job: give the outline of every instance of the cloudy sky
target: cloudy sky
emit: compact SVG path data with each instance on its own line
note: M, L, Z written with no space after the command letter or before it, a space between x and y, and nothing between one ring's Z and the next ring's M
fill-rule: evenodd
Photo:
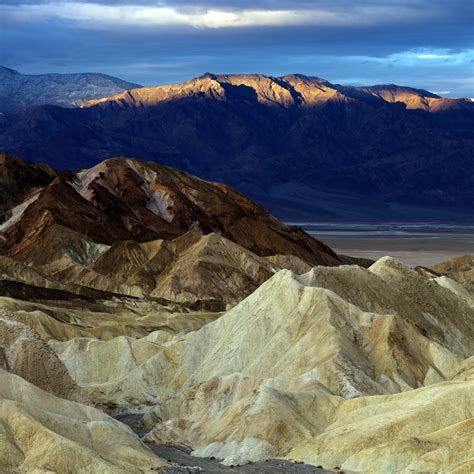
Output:
M0 0L0 64L31 74L51 72L103 72L146 85L179 82L206 72L223 73L259 72L271 75L281 75L294 72L323 77L331 82L357 85L381 83L395 83L424 88L448 97L474 97L474 0L171 0L67 1L37 0Z

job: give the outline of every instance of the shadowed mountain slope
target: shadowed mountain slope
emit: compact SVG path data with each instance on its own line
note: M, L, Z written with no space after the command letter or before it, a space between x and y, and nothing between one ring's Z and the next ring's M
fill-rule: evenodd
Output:
M119 93L124 90L140 87L138 84L130 83L109 75L96 73L54 74L28 75L22 74L15 70L0 66L0 113L12 113L23 108L48 104L59 105L65 107L72 107L77 106L89 100L98 99Z
M21 204L27 196L28 196L35 190L50 183L57 174L57 172L47 165L30 163L4 153L0 153L0 213L6 213L17 205Z
M0 124L0 147L30 159L47 161L57 166L70 168L89 166L111 156L136 156L184 169L203 178L225 182L255 198L279 215L366 218L415 218L420 215L437 217L470 215L470 204L474 198L472 176L474 141L474 103L466 99L444 99L426 91L398 86L348 87L331 84L320 78L291 75L277 78L260 75L215 75L210 73L182 84L134 89L112 97L90 102L79 109L68 110L47 106L3 117Z

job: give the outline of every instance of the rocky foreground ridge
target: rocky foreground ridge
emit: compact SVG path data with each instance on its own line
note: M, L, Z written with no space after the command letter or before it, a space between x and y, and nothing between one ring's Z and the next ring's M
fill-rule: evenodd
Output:
M279 272L252 294L217 320L183 337L167 337L160 331L135 341L125 337L104 341L81 339L51 343L77 382L95 396L121 405L129 403L145 407L144 424L153 430L146 438L151 441L184 443L195 447L197 455L218 457L228 465L280 456L325 467L380 472L410 470L421 471L467 469L472 461L472 365L474 298L467 302L447 289L389 258L383 258L368 269L352 266L332 268L316 267L300 277L287 270ZM415 441L426 438L440 441L429 443ZM436 416L438 411L447 412L445 416Z
M274 458L358 472L473 471L473 403L474 295L472 291L472 259L468 256L427 269L411 269L387 256L371 264L338 255L297 228L286 226L245 196L224 185L203 181L183 172L132 159L113 159L77 173L64 173L4 156L0 166L1 196L9 196L2 207L0 271L0 470L67 472L71 469L93 472L183 472L163 446L190 446L192 465L199 465L199 457L213 457L222 462L214 472L224 472L225 466L259 463L252 472L266 472L264 460ZM139 419L140 437L115 418L126 414Z

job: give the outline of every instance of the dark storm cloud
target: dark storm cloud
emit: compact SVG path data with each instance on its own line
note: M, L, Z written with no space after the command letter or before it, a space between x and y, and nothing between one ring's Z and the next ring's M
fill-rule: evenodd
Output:
M397 82L442 92L449 96L473 96L473 3L469 1L408 0L404 1L303 1L275 0L139 1L54 2L44 1L0 1L0 63L30 73L40 72L101 71L136 82L151 84L181 81L209 70L215 72L260 72L276 75L295 72L322 76L333 82L366 83Z

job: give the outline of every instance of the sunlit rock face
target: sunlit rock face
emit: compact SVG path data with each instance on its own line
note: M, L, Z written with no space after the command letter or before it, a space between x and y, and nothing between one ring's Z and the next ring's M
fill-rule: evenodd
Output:
M335 85L321 78L295 74L278 77L274 77L257 74L242 74L226 75L207 73L202 76L180 84L139 88L112 96L86 102L81 107L92 107L98 105L105 107L115 104L124 107L134 107L153 106L160 103L180 99L188 99L197 96L213 99L217 101L254 100L261 104L286 108L309 107L329 101L345 101L349 100L365 102L374 104L386 102L391 103L403 103L409 109L418 109L435 112L445 109L470 109L469 99L446 99L425 90L393 85L381 85L361 87L355 87Z
M124 90L140 87L138 84L130 83L114 77L98 73L56 74L26 75L0 65L0 113L12 113L27 107L40 106L47 104L65 107L77 107L89 100L98 99L119 93Z
M459 445L464 451L458 462L464 462L469 445L464 437L472 411L468 394L474 387L467 360L472 353L474 312L471 306L454 292L390 258L383 258L367 270L354 265L331 268L317 267L300 277L287 270L280 271L222 317L185 336L172 337L160 331L139 340L119 338L108 341L77 340L51 343L79 385L85 387L94 396L119 403L152 406L145 417L146 423L153 428L147 439L162 442L178 441L194 446L198 455L218 457L231 464L283 456L333 468L342 464L349 469L365 466L383 469L383 459L368 449L379 447L396 459L395 466L403 468L412 463L418 454L432 453L416 466L451 466L452 462L427 445L403 454L411 436L426 435L445 429L459 434ZM363 429L370 441L357 438L357 427L351 428L351 418L341 415L352 408L364 420ZM449 417L437 417L435 413L455 400L459 409ZM336 434L339 425L347 440L347 447L340 451ZM449 434L432 435L450 450ZM423 401L434 396L437 401L432 404ZM437 418L437 422L424 422L429 417Z

